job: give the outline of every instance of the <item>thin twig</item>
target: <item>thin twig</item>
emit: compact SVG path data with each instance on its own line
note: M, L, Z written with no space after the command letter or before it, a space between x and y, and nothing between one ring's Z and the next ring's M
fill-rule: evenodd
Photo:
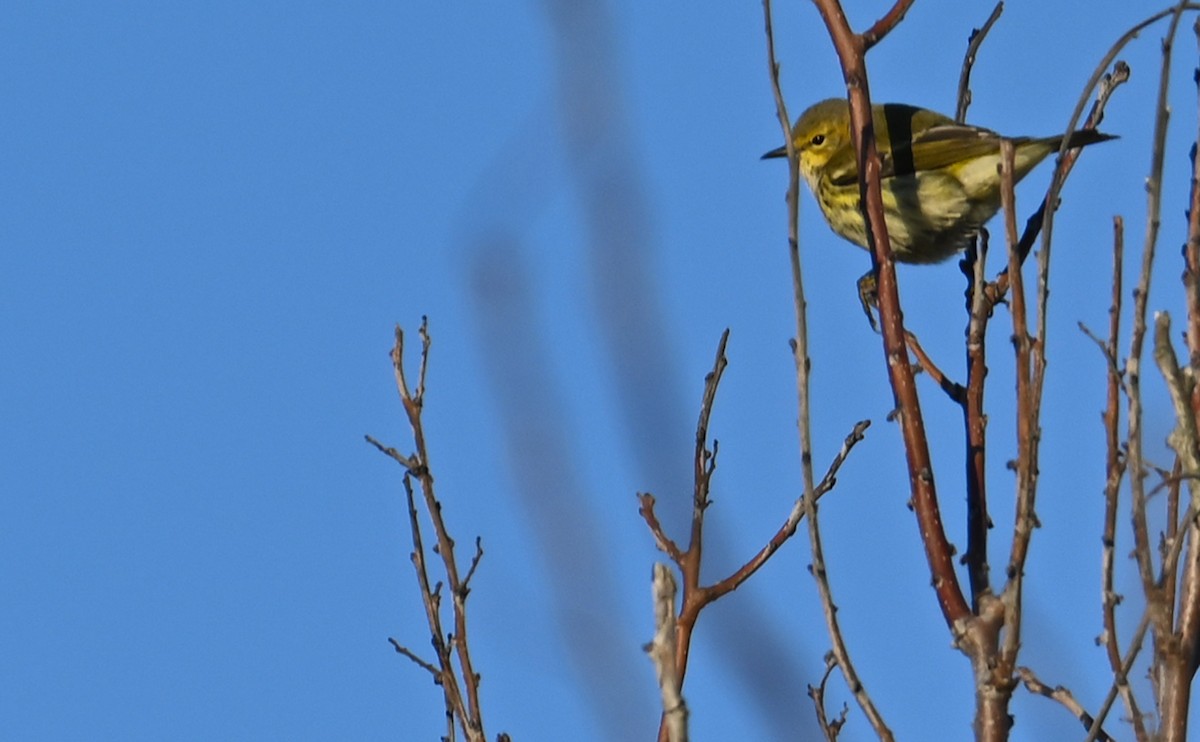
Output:
M804 484L804 501L813 560L812 570L816 579L834 655L845 680L861 709L879 738L886 742L893 739L891 732L857 674L840 630L824 563L817 517L817 496L812 468L812 456L809 384L810 360L808 349L806 304L798 244L798 164L790 131L790 125L779 79L779 66L775 54L770 0L764 0L764 9L769 71L779 118L787 144L790 176L788 193L789 245L796 319L796 335L793 345L797 385L802 475ZM912 0L898 0L890 12L872 28L870 37L854 37L860 65L864 50L880 39L899 22ZM831 0L822 0L818 6L833 34L845 42L851 34L839 4ZM875 202L877 224L882 224L882 204L879 193L879 162L868 132L867 139L868 158L874 158L873 168L875 193L865 200ZM884 328L893 342L892 349L898 358L904 354L901 324L896 322ZM891 291L887 300L893 310L898 315L898 301L895 297L894 266L890 276L885 277L884 292ZM866 107L854 114L862 123L863 110L868 110L865 69L857 80L861 82L863 98L858 104ZM915 394L911 369L904 363L910 386ZM841 22L836 32L830 15L836 15ZM884 234L883 256L889 253ZM916 413L919 422L919 408Z
M379 451L392 458L406 468L409 472L415 476L419 476L420 472L418 463L415 457L403 455L396 449L392 447L387 447L369 434L364 436L365 440Z
M1015 351L1017 451L1016 460L1016 511L1009 562L1006 571L1007 581L1002 593L1005 609L1005 633L999 670L1006 679L1015 670L1017 653L1020 646L1024 567L1033 530L1036 524L1034 505L1036 489L1037 416L1033 385L1033 368L1037 343L1029 336L1026 302L1017 243L1014 185L1014 148L1011 140L1001 140L1001 196L1009 254L1010 300Z
M987 374L987 329L991 316L991 306L987 298L985 274L990 237L983 229L969 252L966 262L968 271L969 316L966 337L967 384L960 398L967 444L964 453L965 486L967 503L967 548L963 559L968 571L972 610L978 613L982 596L991 591L988 555L988 534L992 523L988 511L986 458L987 444L987 417L984 407L985 385Z
M1101 726L1104 722L1121 687L1128 684L1128 675L1139 653L1146 634L1152 623L1151 612L1157 610L1148 599L1147 604L1125 655L1102 704L1089 731L1089 735L1084 742L1094 742ZM1175 571L1184 539L1177 539L1171 544L1163 565L1163 577ZM1189 507L1181 523L1188 528L1196 528L1198 511ZM1158 584L1162 584L1161 578Z
M1059 157L1046 194L1038 208L1027 220L1019 244L1018 251L1023 264L1049 218L1047 204L1058 204L1058 195L1082 150L1077 149L1063 151ZM1104 109L1113 92L1129 79L1130 69L1123 61L1116 62L1111 72L1104 73L1108 64L1119 48L1136 36L1136 32L1113 48L1097 70L1101 73L1085 86L1080 105L1085 104L1093 89L1098 88L1097 97L1081 129L1095 129L1103 118ZM995 305L1002 299L1008 288L1008 266L987 288L989 303ZM1068 133L1064 135L1064 143L1068 141L1079 115L1074 115L1070 121ZM1158 15L1152 19L1157 20L1164 16Z
M1124 224L1120 215L1113 218L1113 240L1112 289L1109 312L1109 327L1107 340L1101 340L1085 330L1098 345L1106 360L1106 403L1103 419L1106 452L1105 467L1106 472L1104 518L1102 538L1102 610L1103 632L1097 641L1104 646L1111 670L1115 677L1120 673L1121 658L1116 610L1123 598L1115 589L1115 558L1117 531L1117 518L1121 485L1125 471L1125 460L1122 454L1120 434L1120 401L1122 385L1122 371L1119 366L1118 349L1123 291ZM1135 736L1139 740L1147 737L1143 719L1132 687L1127 683L1120 683L1119 688L1128 716L1134 726Z
M819 525L815 496L806 496L808 523L812 561L810 570L816 581L832 646L831 653L835 659L851 692L879 738L885 742L891 742L894 737L859 677L849 657L849 651L840 626L825 563Z
M392 645L396 652L406 657L423 669L431 674L436 684L441 684L441 672L437 667L427 662L406 647L402 645L395 638L389 638L388 642Z
M447 738L455 737L455 720L469 742L485 741L479 695L480 675L475 671L469 648L466 606L469 584L482 558L481 542L476 539L476 552L470 563L465 579L461 579L454 551L454 542L445 523L442 503L437 499L422 419L431 341L427 318L423 318L419 331L421 350L415 387L409 384L405 368L403 328L396 327L391 355L396 387L411 430L415 451L407 456L367 435L367 442L405 467L403 481L412 547L410 558L414 566L432 643L438 658L437 681L442 687L448 715ZM442 582L432 584L417 506L416 488L420 490L420 499L427 517L432 524L436 540L433 551L440 559L453 608L453 631L446 632L441 614ZM396 650L416 661L417 657L393 639ZM430 669L433 664L420 661L421 666Z
M1066 134L1059 152L1060 169L1066 158L1070 135L1075 129L1093 89L1099 84L1109 66L1123 47L1135 38L1145 28L1163 18L1173 14L1172 29L1169 33L1173 37L1178 18L1184 10L1200 10L1200 5L1182 2L1158 13L1135 25L1113 44L1109 51L1095 68L1078 101L1066 128ZM1042 238L1043 250L1047 250L1051 239L1054 210L1057 206L1060 191L1065 181L1065 172L1060 179L1058 167L1054 173L1047 194L1046 202L1054 207L1045 215ZM1097 103L1093 107L1083 128L1095 128L1102 118L1102 98L1098 97ZM1128 77L1128 67L1118 62L1112 74L1113 79L1123 70L1124 77ZM1123 80L1118 80L1112 87L1120 84ZM1101 97L1105 90L1101 87Z
M685 584L699 585L699 569L702 551L704 513L708 506L711 481L716 465L716 442L710 451L708 447L708 429L719 383L728 364L726 352L730 331L726 327L720 338L712 370L706 377L699 418L697 424L693 463L693 479L694 483L692 524L688 552L695 555L688 567L695 572L691 580L685 571Z
M1004 5L1002 0L994 7L988 18L982 26L972 30L960 73L955 120L960 124L965 122L967 110L972 100L972 94L970 88L970 77L980 46L1003 11Z
M762 549L726 578L704 589L710 600L714 600L736 589L765 564L768 559L794 534L806 512L806 506L803 495L795 502L786 520ZM814 488L814 498L817 502L835 486L837 474L853 447L865 437L865 432L870 424L869 420L858 421L844 440L841 448L831 463L822 479Z
M639 510L653 534L660 549L664 550L679 567L683 583L682 606L679 613L675 641L675 671L681 688L686 674L692 634L701 609L711 601L707 599L700 583L700 571L703 548L703 524L712 474L715 468L716 444L708 448L708 426L723 372L728 363L725 355L729 334L726 328L719 341L712 370L706 375L697 427L694 455L694 472L693 519L688 549L682 550L664 532L654 512L654 498L648 494L639 494L640 506ZM671 732L672 721L665 711L659 725L659 741L666 742Z
M880 41L895 28L904 17L914 0L897 0L891 9L870 28L862 34L863 48L864 53Z
M1102 726L1119 692L1119 688L1128 683L1128 675L1140 651L1146 633L1150 625L1150 615L1147 609L1143 614L1126 654L1100 708L1094 718L1084 742L1095 742L1102 732Z
M925 351L915 333L906 330L905 335L907 344L921 368L953 401L960 402L965 392L965 387L949 378Z
M1017 671L1026 688L1031 692L1044 696L1061 704L1081 722L1085 730L1090 730L1095 720L1082 706L1068 689L1060 685L1052 688L1041 681L1029 667L1020 667ZM1098 729L1095 738L1098 742L1110 742L1111 738L1102 729Z
M848 710L848 706L844 704L837 719L830 721L825 705L825 693L829 677L837 666L837 662L832 653L827 653L825 659L826 666L821 679L817 686L808 685L807 694L813 701L818 724L827 742L835 742L846 721Z
M638 493L637 497L639 501L639 513L645 521L655 540L656 546L670 557L672 561L678 565L682 565L684 558L684 551L665 532L655 512L655 498L649 493Z
M463 725L466 734L466 722L471 713L463 696L459 679L455 671L452 648L446 640L442 621L440 584L433 586L430 579L411 476L406 474L403 479L411 539L413 546L410 559L414 567L430 633L431 643L438 658L439 668L438 681L442 688L448 712Z
M1200 122L1198 122L1196 138L1190 153L1192 164L1192 172L1189 199L1187 241L1184 248L1184 260L1185 270L1183 276L1188 321L1187 338L1190 355L1189 364L1193 374L1200 376L1200 153ZM1200 395L1193 399L1193 409L1200 416ZM1200 43L1200 18L1193 27L1198 43ZM1200 70L1193 76L1200 93Z

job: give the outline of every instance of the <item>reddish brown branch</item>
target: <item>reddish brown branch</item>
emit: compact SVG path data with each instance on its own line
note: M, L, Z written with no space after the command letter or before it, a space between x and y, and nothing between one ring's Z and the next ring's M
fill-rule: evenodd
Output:
M806 511L803 498L799 498L795 503L788 517L764 547L728 577L705 589L710 602L736 589L764 565L767 561L795 532ZM836 485L837 474L853 447L865 437L865 432L871 421L864 420L856 423L853 429L846 437L841 448L829 466L822 480L814 487L814 500L818 501Z
M689 638L702 609L714 601L738 588L764 565L795 533L806 512L803 497L797 499L785 520L762 548L743 564L722 580L707 586L697 584L689 588L685 585L683 605L680 610L679 623L681 636ZM652 495L644 493L638 495L641 505L639 511L655 538L658 546L686 575L688 570L685 566L698 559L696 552L682 550L665 533L654 511L655 501ZM831 463L822 479L814 488L815 497L818 501L836 486L837 474L853 447L865 437L865 431L870 425L870 421L860 421L846 437L841 448ZM679 668L681 680L686 670L689 641L680 640L679 650L682 661Z
M906 330L905 336L907 344L921 369L954 401L960 402L965 392L965 388L948 377L926 352L920 343L919 339L913 332Z
M864 53L880 41L901 22L915 0L897 0L891 9L870 28L862 34L863 48Z
M670 557L673 562L679 564L683 561L684 553L679 547L665 532L655 512L655 499L650 493L639 493L637 496L640 504L639 513L645 521L655 539L656 546Z
M655 513L655 498L647 493L639 494L639 512L653 535L659 548L677 565L683 578L683 594L674 631L674 681L680 690L686 674L692 636L701 612L707 605L735 590L763 566L795 533L806 511L804 496L797 500L784 522L762 549L726 578L707 587L700 583L704 518L709 502L708 496L715 455L715 442L712 451L707 446L709 422L722 374L727 365L725 353L728 336L727 329L720 340L712 371L706 377L697 431L694 474L695 505L691 539L687 549L681 549L665 532ZM837 474L853 447L862 439L870 421L862 421L854 426L820 482L812 489L814 502L835 487ZM673 727L681 723L678 717L672 718L670 710L676 706L664 695L665 710L660 723L659 740L667 740Z
M954 550L946 536L941 519L928 443L912 369L908 361L894 262L886 228L880 181L881 165L875 142L865 61L866 40L852 32L837 0L814 0L832 40L840 61L849 96L852 138L857 154L860 189L874 269L877 275L878 299L886 365L892 387L905 447L912 499L940 607L947 624L956 636L961 632L961 623L970 618L971 611L959 584L953 561Z
M639 494L639 511L659 546L679 568L682 578L682 597L674 632L674 672L680 689L686 675L691 641L699 616L704 607L739 587L770 559L795 532L805 512L803 496L797 501L785 521L762 549L725 579L709 586L700 584L700 570L702 561L704 517L710 502L709 495L712 475L715 469L716 445L708 447L709 425L719 385L727 364L726 350L729 334L728 329L721 335L712 369L706 376L697 426L694 456L694 506L690 540L685 550L666 534L655 513L655 499L648 493ZM855 444L862 439L869 422L864 421L855 426L819 484L812 489L815 498L819 498L834 487L837 473ZM659 731L659 740L666 740L680 720L671 718L670 709L664 711Z

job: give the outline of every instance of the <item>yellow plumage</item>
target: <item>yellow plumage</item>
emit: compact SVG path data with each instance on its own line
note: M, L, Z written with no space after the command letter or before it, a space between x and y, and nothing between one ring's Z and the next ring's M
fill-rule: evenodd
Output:
M894 258L908 263L935 263L947 258L966 246L1000 207L999 145L1002 136L988 129L960 124L934 111L901 104L873 105L873 123L882 166L881 183L886 222ZM827 99L808 108L796 122L792 134L801 173L811 189L829 225L838 234L863 248L868 246L861 208L856 157L850 135L849 105L845 99ZM1060 148L1063 135L1039 138L1014 137L1014 180L1019 181L1046 157ZM1091 129L1073 132L1069 147L1079 147L1114 138ZM786 156L786 147L766 153L763 158Z

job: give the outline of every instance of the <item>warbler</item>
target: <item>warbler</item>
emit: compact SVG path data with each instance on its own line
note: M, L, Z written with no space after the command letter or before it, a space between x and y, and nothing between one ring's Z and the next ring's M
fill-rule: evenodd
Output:
M905 263L937 263L964 249L1000 207L1000 135L988 129L956 123L953 119L927 109L901 104L880 104L872 107L876 144L881 160L881 186L886 225L894 258ZM846 99L828 99L811 106L800 116L791 132L801 171L832 231L863 248L868 247L859 189L856 152L851 141L849 107ZM1021 179L1050 154L1059 150L1064 135L1036 138L1014 136L1014 182ZM1094 130L1082 130L1070 134L1070 149L1115 138ZM786 146L765 153L762 159L786 157Z

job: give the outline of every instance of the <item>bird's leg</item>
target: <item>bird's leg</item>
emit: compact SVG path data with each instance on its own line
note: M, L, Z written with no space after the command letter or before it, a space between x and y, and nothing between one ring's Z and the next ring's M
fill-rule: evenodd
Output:
M877 334L880 330L873 314L878 305L877 280L874 271L867 271L857 282L860 302L871 327Z

